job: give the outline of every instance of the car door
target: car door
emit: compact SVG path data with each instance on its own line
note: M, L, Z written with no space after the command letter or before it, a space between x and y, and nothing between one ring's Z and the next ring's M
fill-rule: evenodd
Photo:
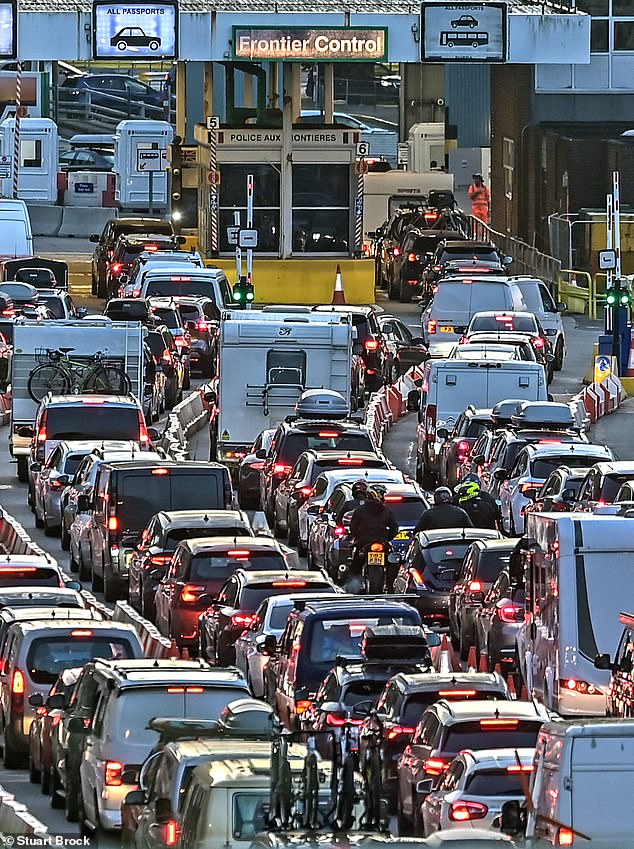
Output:
M184 552L178 549L170 562L165 576L158 586L155 597L157 627L165 635L169 634L170 622L170 610L175 601L177 576L186 577L189 566L189 559L184 556Z
M283 481L277 489L274 497L276 506L275 513L278 521L285 525L288 508L290 495L303 480L307 472L309 465L309 461L307 457L303 456L298 459L288 478Z
M439 783L438 788L428 795L425 800L424 807L424 820L427 835L442 828L443 822L443 808L446 804L445 802L446 796L456 790L460 779L464 772L465 766L463 761L459 757L452 764Z
M335 539L342 535L342 528L337 521L346 501L345 493L341 490L335 490L325 504L323 512L316 517L311 528L311 535L314 540L313 554L318 553L316 565L328 566L328 553Z
M85 812L93 823L98 822L98 815L96 805L97 796L101 793L101 766L105 759L101 757L101 750L102 736L104 732L104 717L111 692L104 687L100 691L95 712L90 730L84 741L83 755L80 764L81 794Z
M103 575L105 556L105 547L108 543L107 526L110 495L109 489L110 477L110 469L101 469L98 474L95 489L94 504L90 524L89 537L90 553L93 572Z
M519 486L519 480L526 472L528 464L528 457L526 452L522 450L516 459L507 476L501 483L499 493L503 525L505 530L510 533L510 523L513 511L513 502Z
M240 588L240 583L236 577L232 576L225 584L219 595L213 611L207 618L208 650L209 656L213 656L217 652L222 632L229 623L236 607Z

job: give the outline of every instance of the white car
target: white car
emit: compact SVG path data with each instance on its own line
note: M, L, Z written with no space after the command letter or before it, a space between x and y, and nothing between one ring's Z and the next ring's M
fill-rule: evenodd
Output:
M613 459L613 452L606 446L582 443L565 443L557 441L556 437L549 436L538 442L527 445L520 451L510 472L500 467L492 475L501 482L499 497L503 531L512 536L522 535L524 528L524 510L531 500L529 493L534 497L550 474L560 466L564 465L571 468L582 468L589 467L598 462Z
M323 472L315 481L313 488L313 494L298 508L299 547L307 550L311 525L314 519L339 483L356 480L362 478L369 483L373 481L388 483L404 483L408 481L403 473L395 469L360 469L355 470Z
M527 310L533 313L543 328L549 340L554 357L553 368L558 371L562 368L566 350L565 331L561 313L565 308L565 304L555 302L546 284L541 280L535 278L511 277L510 279L520 291Z
M523 786L528 783L533 767L534 748L520 748L518 749L465 750L453 760L438 788L427 795L421 807L424 835L428 836L437 831L458 828L488 829L492 827L494 819L501 814L503 804L509 801L524 802L525 796Z
M316 593L301 593L297 594L273 596L262 603L256 613L257 629L245 629L235 644L236 666L244 676L255 698L266 699L265 670L269 662L270 655L261 651L266 637L272 635L277 642L284 632L290 612L295 607L297 602L305 598L315 599Z
M56 319L76 320L84 318L87 314L87 309L84 307L78 307L69 293L63 290L51 289L38 289L38 303L43 304L51 311Z

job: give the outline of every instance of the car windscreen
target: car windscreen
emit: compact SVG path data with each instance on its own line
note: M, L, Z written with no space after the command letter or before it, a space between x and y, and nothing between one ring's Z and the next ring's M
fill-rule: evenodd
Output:
M298 432L288 434L284 440L280 450L279 461L287 465L294 465L295 462L304 451L311 450L366 451L374 452L375 449L368 434L363 432L349 433L338 433L336 429L331 430L325 428L320 432L310 433Z
M29 584L40 587L60 587L60 576L56 569L45 567L29 566L17 567L0 567L0 587L21 587Z
M432 310L444 311L448 313L465 312L470 314L492 308L507 309L512 306L512 295L508 285L477 280L472 283L452 281L441 281L434 297Z
M265 551L252 551L247 554L246 549L244 554L234 555L222 554L214 555L202 554L194 556L191 561L189 579L194 580L211 580L216 581L220 578L227 578L237 569L242 569L262 571L277 570L284 571L286 567L286 562L280 553Z
M278 595L284 595L294 591L305 593L315 592L326 593L332 589L329 583L316 581L308 583L300 580L296 581L281 578L279 582L272 582L264 585L250 586L245 587L240 595L238 605L242 610L255 611L265 599Z
M166 473L161 469L150 468L119 473L117 483L118 515L121 528L142 531L154 514L164 510L223 509L224 505L222 482L217 474L202 474L192 469L181 472L170 470Z
M456 695L452 694L453 687L448 684L445 691L440 684L438 687L422 692L413 693L405 698L401 706L398 721L408 727L415 727L420 720L425 710L441 698L455 701L476 700L498 700L502 698L500 692L481 690L477 690L469 684L460 690L456 687Z
M474 316L469 327L469 333L490 331L501 332L521 332L534 334L538 332L537 322L534 317L530 316L505 313L500 313L495 315Z
M131 643L123 637L92 634L89 628L80 627L76 631L85 633L60 637L44 637L33 640L28 652L26 663L29 676L35 684L52 684L60 673L66 668L82 667L93 658L114 659L122 659L134 657Z
M411 499L393 500L394 497L387 495L385 502L385 506L393 515L398 526L415 525L420 518L425 506L421 500L417 499Z
M510 553L488 551L482 551L478 559L477 570L477 576L480 580L491 583L496 580L501 571L509 566L510 558Z
M102 405L90 403L69 406L49 407L46 416L46 433L48 439L75 439L96 440L103 439L112 440L139 441L139 410L135 407L117 407L107 404Z
M213 281L208 279L192 278L187 279L184 277L180 280L152 280L148 282L146 293L146 297L159 296L163 296L200 295L208 297L216 303L216 300Z
M479 720L460 722L450 726L446 729L442 746L443 752L447 754L457 754L465 749L477 749L530 748L535 746L541 725L541 721L500 718L499 720L486 718Z
M572 453L561 456L557 456L538 458L533 460L530 465L531 475L533 479L545 479L549 477L551 473L563 465L573 468L582 468L591 466L595 463L601 462L606 460L605 456L595 458L585 455L576 455Z
M135 745L145 745L148 749L158 741L156 733L147 727L150 719L157 716L169 718L206 719L218 719L221 713L230 702L248 696L247 689L208 686L193 680L191 684L166 685L159 687L143 687L126 690L115 700L117 720L108 725L108 729L112 736L123 741L133 740Z
M488 797L509 796L515 796L524 797L524 786L527 782L528 777L526 772L523 777L519 771L503 769L487 769L477 771L467 778L465 792L471 795ZM527 762L523 766L531 766Z
M160 323L165 325L169 329L177 329L182 328L182 321L178 311L174 309L152 307L152 313L159 319Z
M377 680L360 680L350 682L343 690L340 700L342 704L348 708L352 708L362 702L370 702L375 705L385 686L385 681Z
M355 616L353 610L343 618L316 619L313 624L310 646L310 662L323 664L328 663L332 665L338 656L357 658L362 657L361 646L365 629L380 626L388 625L419 624L418 616L412 611L412 615L405 614L371 617Z
M63 300L59 297L54 295L39 294L39 302L45 304L56 319L64 319L66 316Z
M601 485L600 500L606 503L612 503L623 483L632 480L633 476L630 472L623 474L609 474L604 477ZM567 488L571 487L571 483L566 483ZM577 486L577 491L581 484L581 480Z
M218 526L210 527L198 527L176 528L169 531L164 542L164 549L170 551L175 549L179 542L191 539L224 536L243 536L251 534L251 529L240 526Z
M456 568L461 564L465 554L473 540L469 540L464 542L449 541L425 546L422 552L424 562L426 567L432 575L437 575L444 569Z

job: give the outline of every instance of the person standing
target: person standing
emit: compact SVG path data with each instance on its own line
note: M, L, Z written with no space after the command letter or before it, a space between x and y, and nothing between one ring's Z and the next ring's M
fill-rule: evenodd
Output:
M489 188L485 185L482 174L472 174L473 183L469 187L468 194L472 204L472 215L488 225L490 218L490 211L491 197Z

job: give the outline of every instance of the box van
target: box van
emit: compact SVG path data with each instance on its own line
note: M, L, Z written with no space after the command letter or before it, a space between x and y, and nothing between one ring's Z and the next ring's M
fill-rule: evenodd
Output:
M480 279L468 277L457 277L439 280L437 290L431 302L421 315L422 335L431 356L447 356L453 347L461 338L474 314L481 311L511 311L524 309L524 302L518 288L509 282L506 277Z
M632 821L629 803L634 793L634 722L603 719L574 722L549 722L542 726L538 738L530 790L534 807L527 815L525 846L529 849L544 849L549 846L590 846L602 849L629 849L632 845ZM519 803L515 801L503 805L502 831L516 835L523 830L519 825Z
M178 510L227 509L233 506L234 497L230 476L226 467L217 463L131 460L114 463L104 463L99 469L93 492L94 501L90 503L88 496L80 496L79 509L92 510L91 526L89 531L92 562L93 589L103 590L108 601L115 601L121 591L127 593L128 566L142 532L154 514L163 510Z
M22 200L0 199L0 258L31 257L34 253L32 229L27 204Z
M531 401L544 401L548 400L546 372L543 366L537 362L523 361L490 362L452 360L430 360L426 362L420 390L413 391L408 397L408 409L418 411L416 473L418 482L433 483L439 471L439 457L442 444L448 437L460 415L471 405L481 408L491 408L501 401L510 398Z

